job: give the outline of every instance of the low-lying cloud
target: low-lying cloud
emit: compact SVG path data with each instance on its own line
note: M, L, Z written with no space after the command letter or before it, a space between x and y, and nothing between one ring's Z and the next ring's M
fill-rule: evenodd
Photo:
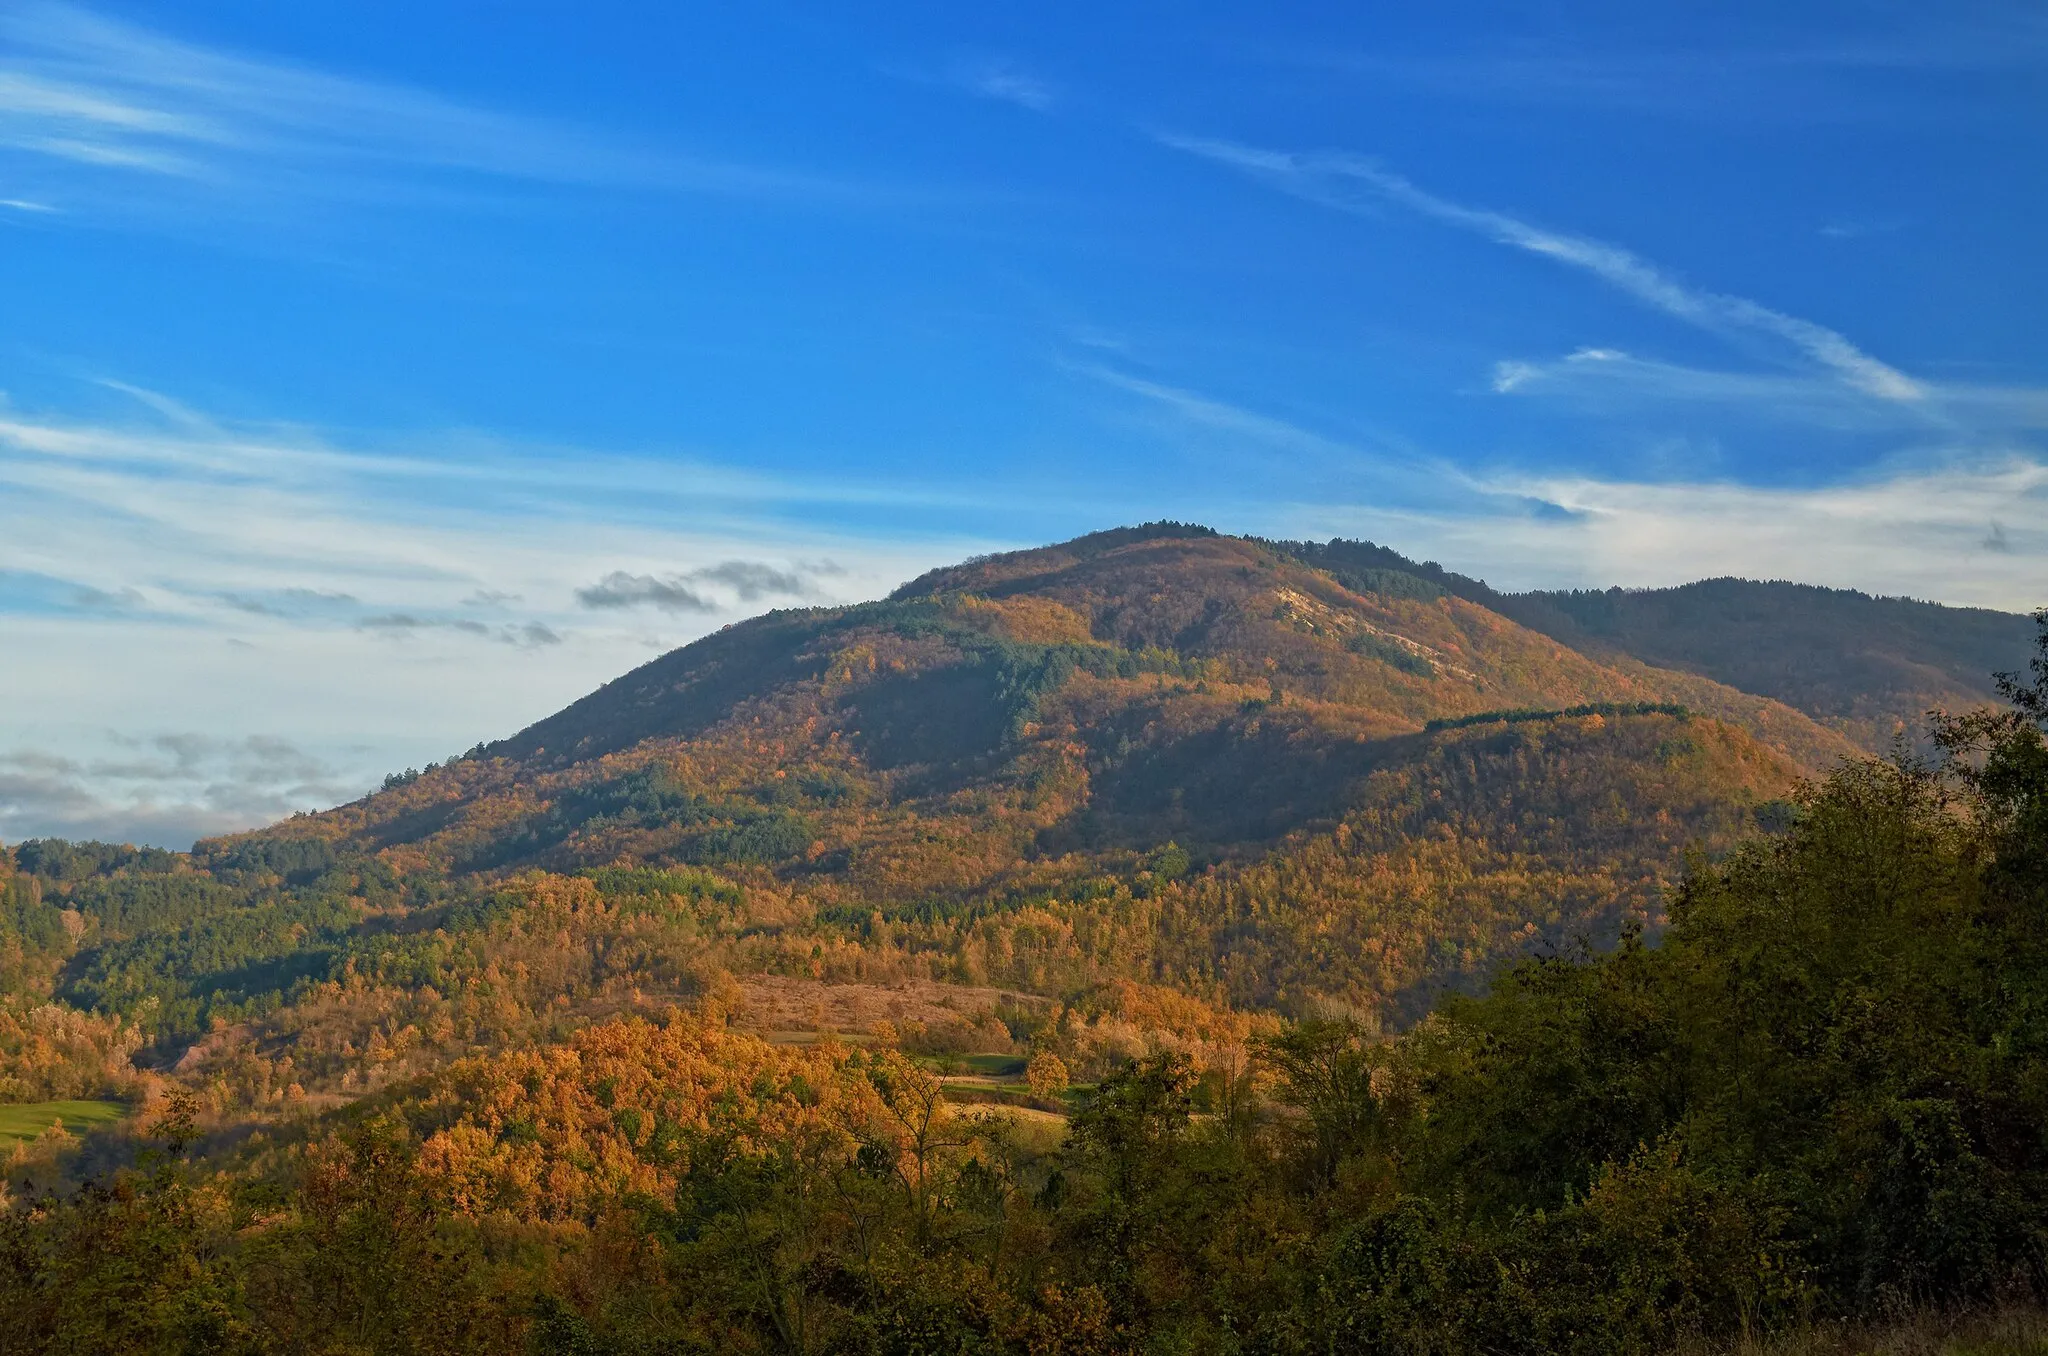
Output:
M188 731L138 737L103 731L94 754L80 757L26 747L0 753L0 840L14 842L37 837L92 838L183 848L200 837L255 828L298 810L324 808L362 792L364 779L291 741L271 735L228 740Z
M587 609L612 609L650 607L667 612L707 614L719 611L726 606L697 586L712 584L729 591L744 605L775 597L804 598L813 594L812 575L834 572L831 564L785 568L758 561L731 559L714 565L664 576L613 571L592 585L576 590L576 599Z
M779 569L765 563L741 560L730 560L690 573L690 579L723 584L731 588L742 602L752 602L769 596L803 596L808 590L807 582L801 574L792 570Z
M462 617L419 616L405 613L388 613L363 617L354 624L358 630L393 636L408 636L423 632L445 631L468 635L519 647L549 646L562 644L563 637L553 629L539 622L493 625Z
M596 609L612 609L648 606L671 612L711 613L717 610L717 604L678 580L614 571L595 584L576 591L576 597L583 606Z

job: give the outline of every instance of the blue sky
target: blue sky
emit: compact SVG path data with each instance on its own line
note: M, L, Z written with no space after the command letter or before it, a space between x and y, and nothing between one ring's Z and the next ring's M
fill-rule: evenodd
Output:
M371 1L70 6L7 2L0 32L0 840L57 832L183 842L359 793L382 773L507 733L665 648L769 606L863 598L957 556L1163 516L1278 536L1364 536L1510 586L1671 583L1721 573L1785 577L2020 610L2048 597L2048 271L2038 259L2048 184L2048 18L2037 5L551 5Z

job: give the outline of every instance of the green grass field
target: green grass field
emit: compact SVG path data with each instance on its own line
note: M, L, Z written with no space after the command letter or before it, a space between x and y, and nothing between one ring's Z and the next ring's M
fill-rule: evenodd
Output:
M982 1053L965 1055L964 1063L971 1072L999 1078L1022 1076L1028 1063L1025 1059L1016 1055L999 1053Z
M28 1104L0 1105L0 1148L10 1147L16 1142L34 1139L51 1125L61 1119L67 1131L77 1133L96 1125L109 1124L120 1120L128 1114L128 1108L117 1102L89 1100L68 1100Z

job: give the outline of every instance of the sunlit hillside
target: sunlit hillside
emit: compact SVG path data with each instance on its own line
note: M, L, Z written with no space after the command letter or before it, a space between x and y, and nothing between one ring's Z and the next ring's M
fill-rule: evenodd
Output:
M593 1018L695 1001L722 984L752 995L762 1029L866 1028L890 1009L839 995L941 986L926 1015L936 1042L1011 1050L1056 1009L1129 1022L1136 992L1181 995L1183 1015L1139 1015L1147 1029L1199 1028L1227 1013L1352 1012L1394 1028L1519 955L1609 939L1631 918L1657 928L1689 850L1714 855L1780 812L1796 781L1852 751L1840 737L1774 701L1633 661L1604 665L1409 573L1329 573L1272 546L1163 524L939 570L873 605L770 613L654 661L524 732L391 783L365 800L181 855L32 845L18 853L9 967L17 1010L55 996L110 1049L146 1045L145 1058L217 1079L231 1101L353 1095L470 1052L562 1037ZM771 981L820 986L797 1010L766 1000ZM31 1091L76 1092L53 1073Z
M1921 727L1930 709L1964 710L1995 699L1992 675L2023 668L2031 643L2031 626L2023 615L1779 581L1720 578L1669 588L1506 593L1432 563L1418 564L1371 542L1276 543L1344 578L1367 580L1391 571L1414 574L1449 593L1474 601L1607 665L1628 669L1640 663L1692 675L1783 702L1872 753L1886 753L1899 733Z
M24 1208L0 1243L0 1330L240 1332L253 1352L343 1323L381 1324L368 1350L656 1351L710 1332L762 1351L895 1351L904 1332L949 1333L935 1350L1130 1352L1142 1332L1208 1351L1255 1330L1260 1351L1529 1348L1613 1350L1830 1314L1886 1313L1865 1282L1981 1298L1980 1269L2028 1256L2035 1101L2028 988L1995 1005L1950 999L1997 976L2030 926L2039 741L2019 713L1934 721L1949 770L1867 762L1844 735L1773 699L1622 653L1564 645L1420 574L1166 524L941 569L865 606L773 612L659 658L532 727L334 809L180 852L37 839L0 855L0 1141L30 1192L124 1170L117 1193ZM1975 1221L1854 1185L1896 1173L1905 1142ZM112 1286L155 1247L184 1280L138 1282L131 1308L73 1299L51 1274ZM1981 1151L1955 1148L1980 1113L2005 1125Z

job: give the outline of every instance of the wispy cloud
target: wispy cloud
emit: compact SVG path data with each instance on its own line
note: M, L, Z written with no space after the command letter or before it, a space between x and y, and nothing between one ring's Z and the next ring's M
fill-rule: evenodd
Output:
M561 632L582 582L614 572L592 567L605 556L704 562L669 572L669 581L716 591L741 607L775 596L819 596L876 579L863 568L826 590L831 565L771 563L731 546L765 539L796 545L789 559L838 558L830 534L786 527L788 512L832 506L839 514L867 507L893 515L965 502L925 488L796 481L698 462L582 452L541 457L505 445L437 439L439 456L337 446L302 428L221 424L158 399L163 425L91 423L11 414L0 418L0 609L14 601L46 613L144 609L159 617L214 624L231 615L313 629L358 626L368 618L410 618L410 629L499 634L460 609L526 603L530 618Z
M0 612L91 615L138 614L149 609L149 599L138 590L128 586L103 588L38 570L8 568L0 559Z
M1197 391L1139 376L1101 364L1077 364L1074 370L1097 381L1171 411L1189 424L1250 439L1266 449L1354 459L1362 453L1358 447L1287 421Z
M1877 221L1861 221L1828 221L1817 228L1817 233L1826 238L1836 240L1853 240L1888 234L1905 229L1905 223L1897 220Z
M1406 440L1380 430L1349 430L1342 435L1321 431L1305 424L1207 393L1144 376L1100 362L1084 361L1066 365L1071 372L1139 399L1174 421L1177 445L1184 453L1191 447L1190 434L1236 454L1237 460L1279 461L1293 472L1343 470L1354 472L1367 465L1380 484L1404 482L1414 489L1442 475L1441 461L1420 451Z
M1665 575L1733 574L1800 579L2019 609L2048 602L2048 530L1991 531L2006 546L1986 548L1987 529L2006 514L2028 513L2028 522L2048 523L2048 466L2033 457L2015 456L1894 469L1819 488L1798 490L1728 484L1637 484L1554 476L1510 479L1499 486L1539 496L1578 512L1587 549L1579 555L1592 568L1629 583L1648 568Z
M380 613L359 618L354 624L357 630L404 638L422 632L449 631L525 648L563 644L563 637L552 628L538 622L492 626L463 617L423 616L406 613Z
M1058 91L1051 83L1022 69L1010 61L997 59L961 59L948 68L948 82L979 97L1012 104L1036 112L1049 112L1059 100Z
M1196 486L1171 503L1174 515L1283 536L1366 536L1511 588L1675 584L1717 575L1782 578L2020 611L2048 603L2048 526L2048 470L2048 460L2012 441L1990 452L1927 449L1815 486L1752 485L1701 477L1698 454L1665 459L1678 473L1627 478L1560 471L1474 471L1415 449L1395 455L1193 390L1094 366L1085 374L1145 400L1193 436L1214 433L1297 464L1314 458L1327 493L1317 504L1285 503L1282 496L1218 499ZM1852 400L1839 383L1821 378L1702 373L1640 362L1614 350L1587 349L1549 368L1504 369L1495 378L1510 390L1573 379L1580 370L1634 374L1667 400L1675 386L1694 385L1699 399L1757 402L1774 408L1791 399L1833 405L1845 420L1872 402Z
M1797 374L1741 372L1704 369L1643 358L1613 349L1586 347L1553 361L1504 360L1495 364L1489 385L1498 395L1539 396L1578 402L1604 413L1633 402L1644 405L1700 405L1726 407L1747 415L1775 421L1870 431L1897 429L1901 416L1891 402L1872 402L1830 378Z
M47 162L269 196L304 194L331 196L370 183L423 175L462 175L507 181L772 197L873 201L880 189L826 176L639 147L546 120L479 108L405 86L337 74L290 61L216 50L58 3L27 3L0 12L0 148Z
M1427 191L1365 157L1342 153L1299 154L1262 149L1220 140L1162 134L1162 143L1256 176L1294 194L1348 212L1380 205L1396 206L1588 273L1648 306L1711 332L1761 335L1779 341L1855 390L1874 398L1898 402L1920 401L1927 394L1921 383L1862 350L1837 331L1741 297L1693 288L1622 246L1541 227L1505 213L1460 204Z
M1729 14L1704 12L1690 33L1674 10L1662 17L1678 27L1653 46L1632 44L1618 30L1603 44L1581 31L1561 36L1533 10L1523 25L1490 27L1489 40L1462 48L1356 50L1330 46L1282 49L1268 55L1299 69L1321 69L1455 99L1699 118L1748 123L1901 117L1920 106L1894 77L1901 73L1961 80L2048 64L2048 25L2036 6L1995 4L1905 7L1871 6L1846 23L1830 23L1823 37L1744 24Z
M1362 534L1412 554L1442 560L1502 587L1664 586L1717 575L1787 579L2018 611L2048 604L2048 526L2048 480L2048 465L2036 457L2015 453L1991 458L1937 459L1891 466L1841 483L1814 488L1780 488L1698 480L1636 481L1561 474L1507 474L1469 478L1472 497L1453 511L1406 509L1375 504L1302 506L1276 521L1275 529L1293 535ZM1529 505L1555 505L1561 512L1532 512Z
M1497 395L1538 396L1582 403L1590 409L1609 414L1630 404L1712 406L1750 420L1873 433L1945 428L1965 439L1978 441L2048 429L2048 389L2019 386L2002 387L1953 382L1922 382L1923 399L1905 404L1871 400L1827 375L1743 372L1703 368L1648 359L1614 349L1586 347L1554 360L1505 360L1495 364L1489 385Z
M220 600L233 609L257 616L291 619L322 615L334 615L356 606L360 602L352 594L304 588L286 588L252 593L227 592L220 595Z

